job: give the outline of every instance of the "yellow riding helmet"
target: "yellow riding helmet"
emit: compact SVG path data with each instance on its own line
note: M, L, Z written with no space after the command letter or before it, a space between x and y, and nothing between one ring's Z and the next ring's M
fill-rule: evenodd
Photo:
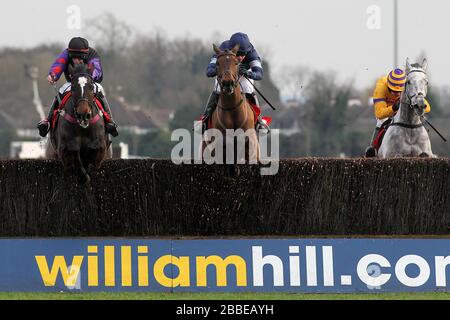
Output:
M406 74L403 70L399 69L396 69L391 71L388 75L387 80L388 87L393 91L399 92L403 91L405 86L406 80Z

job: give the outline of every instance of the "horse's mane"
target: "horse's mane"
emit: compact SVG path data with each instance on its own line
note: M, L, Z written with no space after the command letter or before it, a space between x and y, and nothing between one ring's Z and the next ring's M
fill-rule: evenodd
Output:
M73 69L73 75L83 74L87 74L88 72L87 65L85 64L80 64L76 65Z

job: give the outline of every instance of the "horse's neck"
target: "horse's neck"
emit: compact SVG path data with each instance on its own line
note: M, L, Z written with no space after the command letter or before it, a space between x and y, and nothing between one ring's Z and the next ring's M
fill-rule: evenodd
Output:
M228 109L230 109L236 107L240 102L243 98L240 87L238 86L237 86L233 95L228 95L221 93L220 98L220 104L223 108Z
M413 124L413 125L422 123L421 122L420 117L415 113L413 108L411 106L405 94L402 94L401 98L400 102L401 100L399 111L395 117L395 119L394 117L395 122L400 122L409 124Z

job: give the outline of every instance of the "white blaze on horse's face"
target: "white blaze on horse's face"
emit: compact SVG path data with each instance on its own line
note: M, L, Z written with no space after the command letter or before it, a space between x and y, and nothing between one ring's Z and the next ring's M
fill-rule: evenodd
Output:
M88 82L87 78L85 77L79 77L78 79L78 83L81 89L81 97L85 96L84 95L84 88Z

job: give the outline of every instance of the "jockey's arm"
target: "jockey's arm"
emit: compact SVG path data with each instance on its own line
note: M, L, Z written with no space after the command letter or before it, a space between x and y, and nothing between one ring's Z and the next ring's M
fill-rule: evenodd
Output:
M393 105L388 105L384 99L374 99L375 115L377 119L383 119L391 117L396 113L393 109ZM431 107L428 101L426 100L425 99L426 106L425 113L429 113L431 111Z
M89 67L92 71L92 77L95 82L99 83L101 82L103 77L103 73L100 59L98 58L93 58L89 63Z
M210 62L207 67L206 74L207 77L215 77L217 74L217 67L216 69L217 58L215 54L210 61Z
M385 99L382 98L378 99L374 98L374 103L375 117L378 119L383 119L391 117L396 113L393 109L393 105L388 105Z
M374 111L376 119L383 119L391 117L396 113L393 109L393 105L388 105L387 100L387 96L388 92L387 88L386 79L381 77L377 82L373 95Z
M259 81L263 79L263 72L262 61L259 55L256 50L254 50L250 52L246 58L250 59L249 60L249 64L251 71L251 72L248 77L254 80Z
M69 59L69 57L68 50L66 49L59 55L51 66L49 70L49 75L52 75L55 82L58 81L61 76L65 71L67 67Z
M95 50L91 48L90 51L89 55L88 68L90 70L93 80L98 83L101 83L103 79L103 71L101 62L101 58Z
M250 63L251 69L251 73L249 77L249 78L254 80L259 81L263 79L263 72L262 65L260 60L255 60Z

